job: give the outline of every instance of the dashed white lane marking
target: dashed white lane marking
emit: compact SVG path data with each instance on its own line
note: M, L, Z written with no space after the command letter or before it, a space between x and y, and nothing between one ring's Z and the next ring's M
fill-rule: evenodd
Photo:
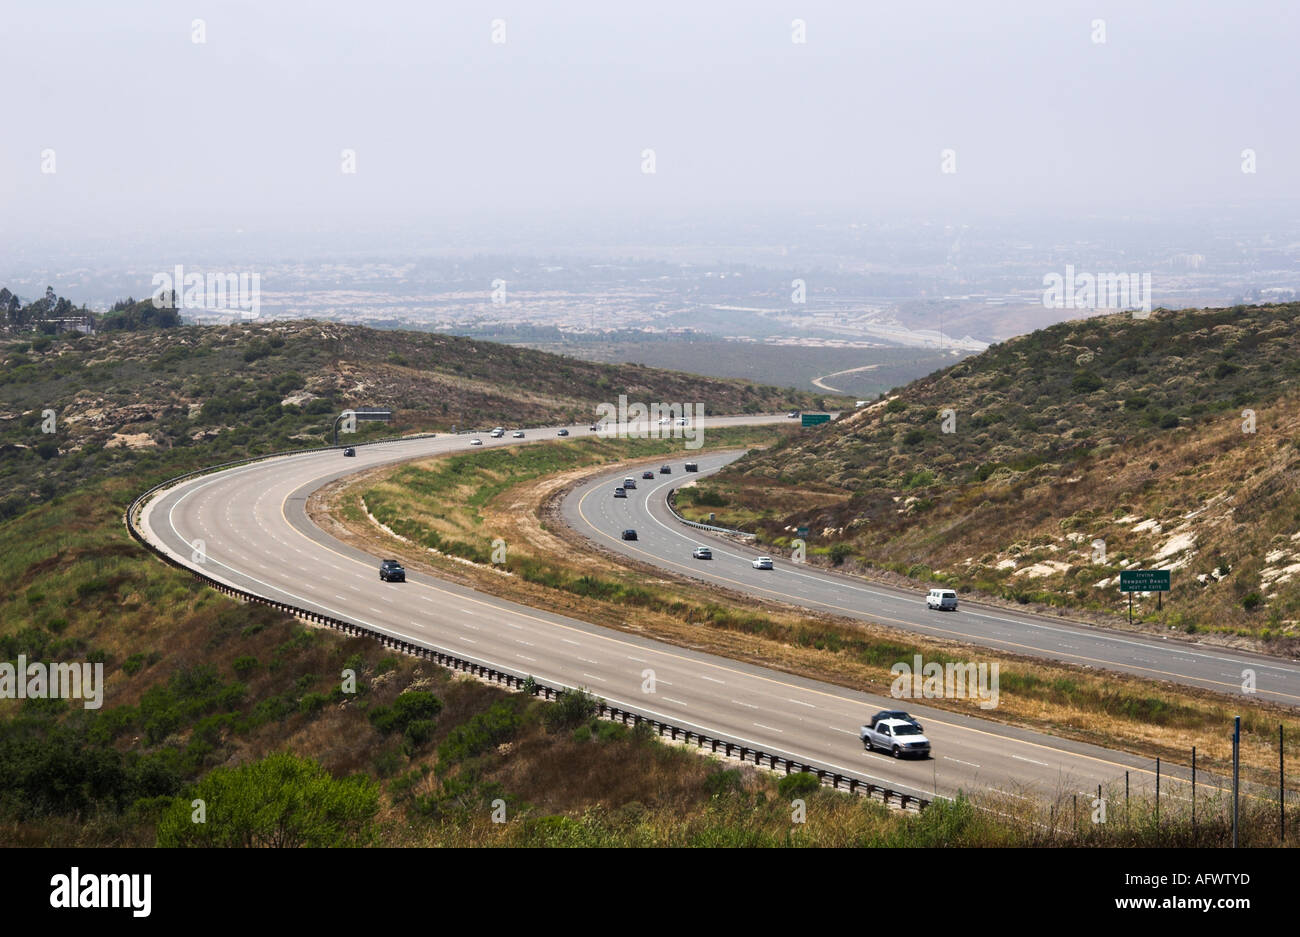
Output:
M975 768L981 768L981 765L944 755L944 759Z
M755 709L760 708L753 704L746 702L738 700L732 699L730 702L750 708Z
M583 672L582 676L591 679L598 680L602 682L608 682L606 678Z
M664 696L660 698L667 702L674 703L678 705L684 706L689 705L683 701L677 700L676 699Z
M1014 759L1046 767L1049 766L1048 763L1039 761L1014 754L1010 757Z
M783 730L779 729L759 723L755 722L754 721L753 725L766 730L777 732L783 734Z
M725 685L725 681L715 678L707 676L701 674L698 676L702 679L719 684Z
M787 698L788 701L794 703L805 706L809 708L816 708L814 704L792 698Z

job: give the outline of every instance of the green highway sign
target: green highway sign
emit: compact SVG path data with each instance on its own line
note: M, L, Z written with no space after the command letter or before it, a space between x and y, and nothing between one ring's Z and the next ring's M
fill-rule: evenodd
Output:
M809 528L805 527L797 527L797 533L798 537L802 538L806 538L809 532Z
M803 413L801 416L801 426L806 427L822 424L830 421L830 415L823 413Z
M1120 591L1125 592L1157 592L1170 591L1171 583L1171 572L1167 570L1132 570L1120 572Z

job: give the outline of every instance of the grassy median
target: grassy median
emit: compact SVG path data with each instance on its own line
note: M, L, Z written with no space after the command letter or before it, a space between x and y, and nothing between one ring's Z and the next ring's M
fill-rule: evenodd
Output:
M354 476L316 494L311 506L313 517L340 537L487 592L618 629L887 696L891 681L889 665L921 654L927 662L998 660L1001 665L1001 704L996 711L979 710L974 701L932 699L928 704L1186 765L1196 745L1199 766L1223 774L1229 767L1232 716L1243 716L1243 772L1263 784L1276 784L1278 724L1285 726L1288 763L1295 764L1300 720L1286 707L1117 674L999 654L961 644L915 636L881 625L813 613L704 585L601 549L568 530L554 515L558 498L580 478L624 462L630 471L660 460L663 442L586 440L561 445L545 443L481 453L440 457ZM711 449L737 444L719 434L708 440ZM493 542L506 547L500 563L492 562Z

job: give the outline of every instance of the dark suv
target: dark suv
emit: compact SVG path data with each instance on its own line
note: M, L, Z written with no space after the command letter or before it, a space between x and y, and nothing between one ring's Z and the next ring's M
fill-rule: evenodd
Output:
M379 569L379 576L382 581L397 582L405 582L405 570L397 560L387 559L381 562Z
M914 725L919 729L923 729L919 721L904 711L882 711L875 714L871 719L869 724L874 725L882 720L891 719L906 721Z
M355 457L356 455L355 449L352 447L345 447L342 454L346 457Z

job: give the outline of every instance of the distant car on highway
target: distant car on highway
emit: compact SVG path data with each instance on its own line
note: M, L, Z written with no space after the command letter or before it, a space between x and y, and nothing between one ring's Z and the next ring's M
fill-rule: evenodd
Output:
M592 424L589 428L591 432L596 432L598 428L596 424Z
M642 472L641 478L645 480L653 480L655 477L654 471L647 470Z
M478 438L471 439L469 444L472 446L482 446L483 444L482 440Z
M566 437L570 435L568 430L563 428L557 431L557 436L562 437Z
M866 750L871 751L878 749L889 752L895 759L905 756L928 757L932 751L930 742L915 723L898 719L884 719L873 724L860 726L860 737Z
M629 476L624 479L623 486L626 489L637 489L636 479L631 476Z
M684 418L678 418L676 422L678 426L688 426L688 419Z
M625 541L634 541L638 540L637 530L633 529L626 529L622 531L622 539Z
M712 553L710 548L702 546L698 546L693 552L692 556L694 559L711 560L712 558Z
M626 490L622 487L616 487L613 496L616 498L627 498Z
M491 431L489 435L493 438L500 438L504 436L505 431L503 427L496 427Z
M919 729L923 728L918 720L905 711L880 711L871 717L868 724L873 725L883 720L891 719L895 720L899 720L912 723Z
M525 433L521 430L517 430L512 433L512 438L525 438Z
M928 592L926 601L927 607L931 609L956 611L958 606L958 597L956 591L949 589L932 589Z
M355 448L351 447L347 447L343 449L343 455L346 457L355 457L356 453Z
M666 464L659 469L659 474L671 474L671 466Z
M751 564L753 568L763 570L771 570L774 568L772 558L767 556L761 556L753 560Z
M788 412L787 417L790 418L800 418L800 412L796 410L791 410L793 411Z
M379 569L379 576L382 581L397 582L404 582L406 577L404 569L398 561L394 559L386 559L381 562Z
M695 462L686 462L683 469L687 472L698 472L698 464Z

